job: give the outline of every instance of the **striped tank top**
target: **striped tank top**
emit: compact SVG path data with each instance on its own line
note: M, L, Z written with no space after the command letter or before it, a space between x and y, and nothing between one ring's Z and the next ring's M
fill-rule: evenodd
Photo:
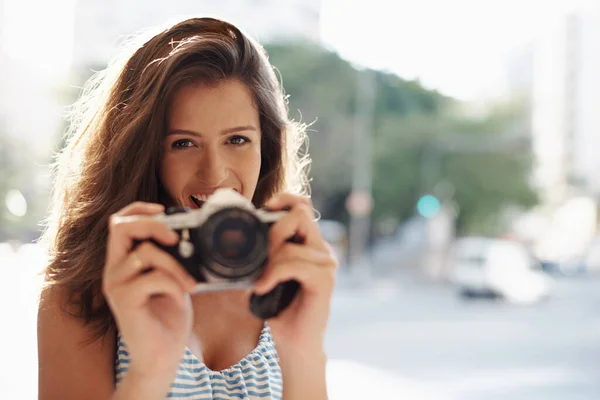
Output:
M172 384L167 398L175 398L201 400L216 399L220 400L241 399L267 399L282 400L282 378L279 360L268 326L265 324L256 347L253 351L237 363L230 367L219 371L213 371L205 365L187 348L177 371L176 378ZM117 385L122 380L128 369L130 361L126 345L119 335L115 369L115 373Z

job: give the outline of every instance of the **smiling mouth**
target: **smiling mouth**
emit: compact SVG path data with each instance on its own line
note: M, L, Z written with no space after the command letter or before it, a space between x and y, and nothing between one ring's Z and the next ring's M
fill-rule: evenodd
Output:
M192 202L199 208L200 208L207 202L210 197L214 192L209 193L211 194L197 193L199 194L193 194L189 196ZM238 189L232 188L235 192L239 193Z
M190 196L191 201L199 208L201 208L204 204L206 201L207 200L203 200L199 199L192 195L193 196Z

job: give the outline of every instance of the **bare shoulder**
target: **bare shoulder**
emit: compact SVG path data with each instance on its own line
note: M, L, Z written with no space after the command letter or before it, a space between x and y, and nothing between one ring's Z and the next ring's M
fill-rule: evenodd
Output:
M108 335L104 338L89 342L92 332L90 327L84 325L83 321L65 311L67 297L65 291L57 288L51 288L44 291L41 297L38 313L38 349L39 371L39 400L62 399L107 399L111 397L114 391L114 357L116 344L114 335Z

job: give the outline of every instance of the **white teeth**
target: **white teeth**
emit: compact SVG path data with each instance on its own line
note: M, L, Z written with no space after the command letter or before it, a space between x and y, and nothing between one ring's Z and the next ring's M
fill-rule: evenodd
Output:
M199 201L207 202L206 201L208 200L209 196L210 195L197 194L196 195L192 195L192 197Z
M206 202L213 193L209 193L211 194L192 194L191 197L193 197L195 200L203 202ZM232 189L235 191L239 193L240 192L236 189Z

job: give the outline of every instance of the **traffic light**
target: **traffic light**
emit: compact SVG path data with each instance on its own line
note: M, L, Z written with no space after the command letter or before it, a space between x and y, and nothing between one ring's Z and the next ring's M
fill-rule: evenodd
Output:
M441 204L439 199L432 195L423 195L418 201L417 204L417 210L420 215L426 218L431 218L438 214L441 208Z

